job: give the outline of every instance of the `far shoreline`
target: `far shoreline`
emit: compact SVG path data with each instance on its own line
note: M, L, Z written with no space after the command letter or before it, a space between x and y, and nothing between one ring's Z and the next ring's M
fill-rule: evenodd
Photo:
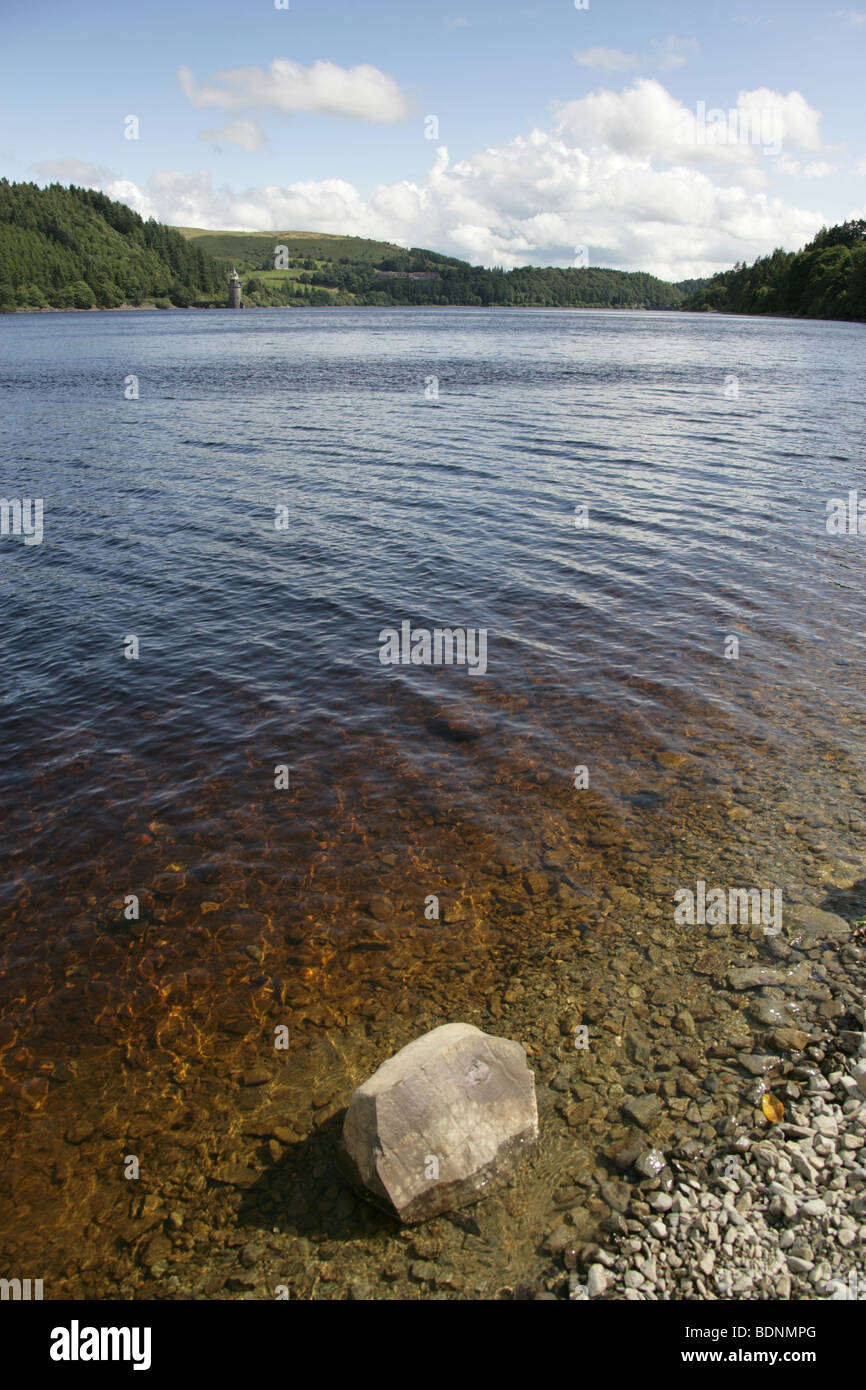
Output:
M498 304L478 305L456 304L389 304L385 305L343 304L248 305L239 310L223 305L158 306L152 303L135 305L125 304L109 308L94 306L90 308L20 307L0 311L0 319L19 315L112 313L119 312L150 312L158 314L173 312L229 312L233 314L247 310L328 311L352 309L475 310L501 309L516 312L530 311L610 313L679 314L697 317L715 317L733 320L786 321L847 324L853 326L866 326L866 321L858 319L827 318L793 314L745 314L711 308L692 310L671 306L655 308L647 306L553 305L514 305Z

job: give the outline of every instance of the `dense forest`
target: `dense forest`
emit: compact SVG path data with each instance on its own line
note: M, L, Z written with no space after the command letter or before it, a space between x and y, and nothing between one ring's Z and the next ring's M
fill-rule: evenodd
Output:
M571 307L677 308L684 294L673 285L642 272L628 272L595 268L558 268L526 266L508 271L485 269L433 253L411 250L404 266L394 265L393 260L374 268L339 264L318 272L307 272L299 278L314 287L332 285L344 293L352 294L358 303L381 304ZM407 272L426 278L406 278Z
M778 249L749 266L738 264L731 270L716 275L682 304L685 310L715 310L734 313L783 315L866 321L866 221L861 219L822 229L802 251L795 253Z
M646 273L594 268L562 268L526 266L508 271L484 269L452 257L419 248L389 248L390 253L372 261L355 251L314 264L304 246L291 264L294 278L280 277L274 270L274 245L258 259L243 288L246 304L290 303L307 294L308 302L375 305L436 305L542 307L593 307L669 309L678 307L684 298L684 290ZM327 256L327 246L316 248Z
M149 302L184 307L225 292L226 274L224 267L179 233L152 220L146 221L126 206L94 190L55 184L43 189L33 184L11 184L0 179L0 309L29 308L112 308Z

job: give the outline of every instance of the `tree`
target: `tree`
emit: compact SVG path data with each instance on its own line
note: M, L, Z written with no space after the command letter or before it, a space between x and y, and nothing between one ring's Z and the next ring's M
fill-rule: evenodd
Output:
M72 302L72 307L80 310L95 308L95 299L93 291L88 283L80 279L70 287Z

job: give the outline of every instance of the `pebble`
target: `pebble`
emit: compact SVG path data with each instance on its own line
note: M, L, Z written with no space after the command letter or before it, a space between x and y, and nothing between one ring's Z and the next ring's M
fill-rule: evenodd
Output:
M655 1212L665 1212L670 1211L673 1204L673 1198L668 1194L664 1192L658 1192L651 1195L649 1204Z
M641 1153L634 1162L635 1171L646 1178L651 1179L658 1177L666 1165L664 1154L659 1149L651 1148Z
M658 1096L650 1093L642 1096L631 1098L624 1103L622 1107L624 1114L642 1127L647 1129L663 1108L663 1104Z

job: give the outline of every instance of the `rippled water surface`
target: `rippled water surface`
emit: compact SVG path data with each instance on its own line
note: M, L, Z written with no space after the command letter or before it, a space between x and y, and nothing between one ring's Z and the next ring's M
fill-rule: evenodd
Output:
M0 823L2 827L0 1037L6 1141L42 1133L47 1164L55 1135L88 1105L109 1144L129 1145L129 1114L191 1126L182 1090L272 1055L273 1027L289 1024L295 1059L283 1080L287 1105L309 1110L333 1039L360 1080L377 1026L394 1028L395 1044L447 1017L470 1016L508 1033L507 981L552 950L578 960L599 947L618 912L611 888L670 890L726 862L730 882L798 884L799 845L777 808L826 817L829 851L851 864L851 820L864 798L864 537L827 535L826 502L865 485L864 468L864 333L861 325L610 311L350 310L15 315L0 319L2 495L44 498L44 542L0 539ZM487 673L379 662L379 631L411 625L487 630ZM49 1212L54 1230L97 1216L74 1180L50 1199L28 1168L18 1214ZM139 638L139 660L124 656L129 636Z

